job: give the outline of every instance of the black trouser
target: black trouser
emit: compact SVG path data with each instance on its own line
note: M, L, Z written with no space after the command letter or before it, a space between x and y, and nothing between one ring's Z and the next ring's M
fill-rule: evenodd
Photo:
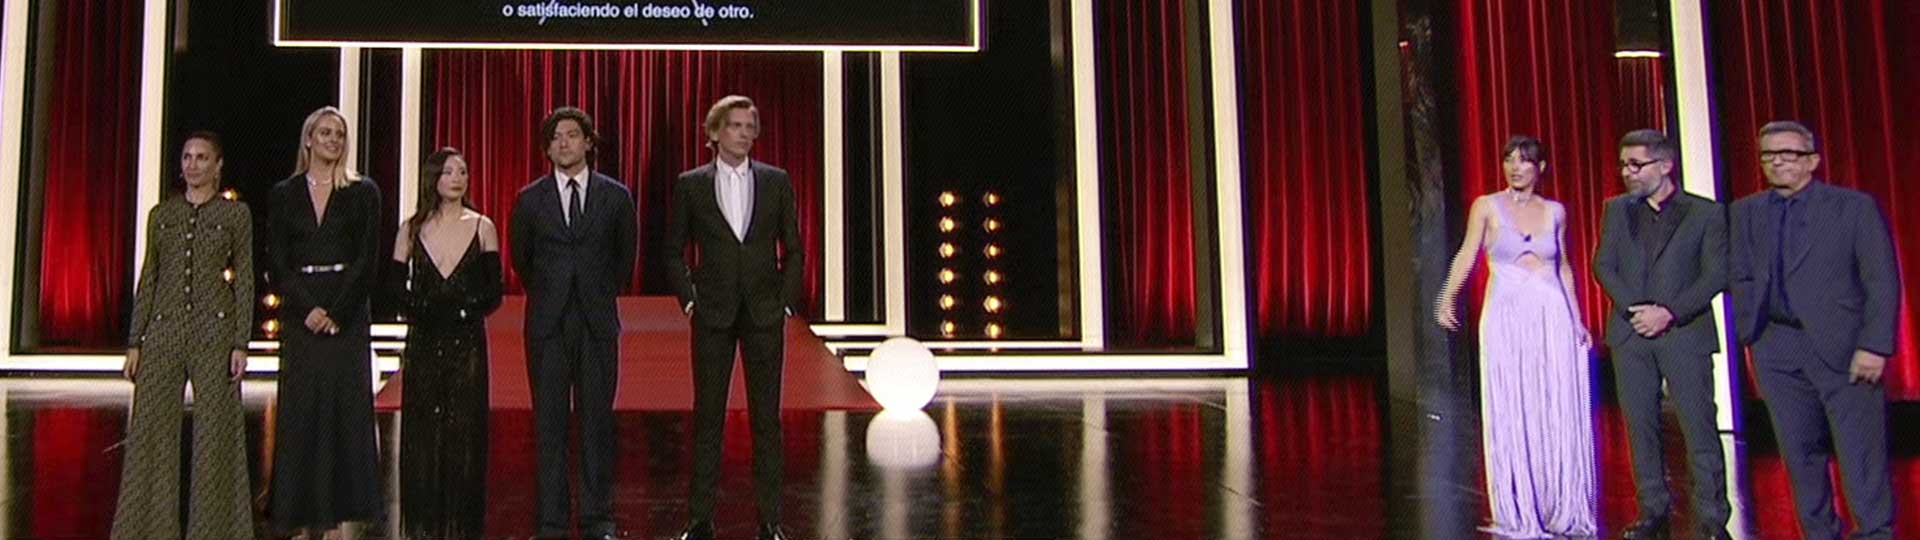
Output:
M694 426L694 461L690 501L691 520L711 522L723 448L723 430L736 349L740 351L743 361L754 452L753 465L755 491L761 522L778 523L783 461L782 429L780 420L784 351L783 326L754 327L743 303L731 327L715 328L693 323Z
M594 336L577 298L567 308L560 311L564 316L559 333L526 342L537 440L538 482L537 535L542 536L570 536L568 462L570 409L578 411L580 430L581 478L580 531L590 537L614 532L610 494L616 452L612 408L618 376L618 336Z
M1716 425L1717 409L1714 401L1713 358L1710 352L1684 351L1638 338L1632 338L1612 350L1617 397L1623 411L1630 444L1640 515L1644 518L1667 515L1673 502L1666 482L1661 435L1661 387L1664 378L1668 398L1674 405L1687 450L1686 454L1692 477L1696 519L1703 525L1724 527L1730 517L1723 450Z
M1834 496L1829 473L1830 461L1837 457L1848 503L1856 526L1852 539L1891 539L1892 503L1887 459L1888 449L1885 391L1881 384L1849 383L1850 374L1823 362L1805 331L1780 324L1769 324L1754 348L1756 376L1771 417L1780 453L1788 472L1805 539L1839 539L1841 526L1834 510Z

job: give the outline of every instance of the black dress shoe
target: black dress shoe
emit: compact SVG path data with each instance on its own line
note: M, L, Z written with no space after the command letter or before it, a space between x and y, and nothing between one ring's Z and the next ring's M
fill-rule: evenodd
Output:
M1621 537L1628 540L1666 540L1669 536L1668 526L1669 518L1663 515L1658 517L1641 519L1629 525Z
M765 523L760 526L757 538L759 540L789 540L789 536L785 533L777 523Z
M675 537L679 540L713 540L715 536L713 525L709 522L702 521L698 522L690 523L679 536Z

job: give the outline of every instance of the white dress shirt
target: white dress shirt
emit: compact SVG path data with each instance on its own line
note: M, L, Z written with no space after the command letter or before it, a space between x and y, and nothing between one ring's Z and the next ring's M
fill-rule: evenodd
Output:
M582 169L580 174L575 177L569 177L563 172L557 169L553 173L560 198L560 205L561 215L568 226L572 226L569 214L570 201L572 196L570 182L578 179L580 190L581 211L584 215L591 176L591 168Z
M722 160L716 160L715 188L717 203L738 240L743 242L752 216L754 196L753 178L749 160L743 160L738 167L730 166Z

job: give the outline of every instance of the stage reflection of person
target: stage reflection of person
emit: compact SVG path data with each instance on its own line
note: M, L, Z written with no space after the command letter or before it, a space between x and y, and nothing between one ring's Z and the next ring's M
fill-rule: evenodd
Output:
M253 305L252 222L248 205L218 197L224 154L217 134L196 131L182 146L180 162L185 191L157 204L148 216L145 256L138 279L123 373L135 383L117 507L113 520L112 539L183 538L178 504L181 488L182 417L185 385L193 386L192 462L185 538L252 538L253 524L244 422L238 386L246 368Z
M536 493L536 538L571 538L571 487L568 477L568 436L571 412L577 411L580 425L580 482L579 529L585 539L613 538L617 532L611 511L611 488L616 446L612 410L618 376L620 322L616 299L631 278L635 259L637 225L634 202L626 187L589 167L598 138L591 118L578 108L564 107L553 111L543 122L539 133L554 171L520 190L509 222L511 261L525 288L528 302L524 332L534 416L538 478Z
M753 464L755 495L760 516L759 539L785 538L779 524L783 461L780 417L784 351L784 321L799 298L803 258L794 189L786 171L748 157L760 132L757 109L747 97L729 95L710 107L705 129L716 152L715 162L680 174L673 187L665 254L669 283L691 320L695 407L690 522L682 538L711 538L727 401L737 351L742 359L754 451ZM698 253L697 265L689 267L686 256L689 247Z
M284 299L279 312L281 347L273 451L271 513L276 532L303 539L319 533L328 538L343 537L342 524L375 521L383 509L372 404L369 296L375 286L381 195L375 183L352 170L344 160L350 143L348 124L338 109L327 107L314 111L303 124L295 174L271 188L266 250L272 265L272 283Z
M464 156L450 147L432 153L423 163L417 209L398 232L388 275L389 290L399 301L408 329L401 367L404 378L399 462L401 526L405 538L478 539L484 534L489 408L488 351L485 318L501 304L501 264L498 235L492 221L468 205L469 169Z

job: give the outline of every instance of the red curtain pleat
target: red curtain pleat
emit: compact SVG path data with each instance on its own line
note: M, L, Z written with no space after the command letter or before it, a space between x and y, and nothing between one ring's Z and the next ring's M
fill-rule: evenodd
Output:
M1618 125L1624 130L1645 128L1666 131L1668 112L1667 96L1668 88L1667 66L1664 57L1629 57L1617 59L1616 66L1618 77Z
M1110 228L1111 251L1108 276L1110 341L1117 346L1148 346L1190 344L1194 341L1196 307L1192 216L1193 190L1189 106L1189 59L1186 53L1186 6L1183 0L1140 0L1096 3L1096 49L1103 184L1111 205L1104 221Z
M1260 337L1352 338L1367 335L1373 319L1373 235L1367 207L1369 179L1362 68L1369 64L1361 49L1361 3L1343 0L1251 0L1239 3L1238 49L1240 57L1242 155L1249 259L1253 269L1249 281Z
M135 161L138 142L140 41L142 2L128 0L62 1L47 11L58 14L51 43L53 48L47 129L44 142L45 178L27 180L44 182L44 219L41 234L40 295L38 302L41 346L53 347L111 347L125 342L125 313L132 287Z

